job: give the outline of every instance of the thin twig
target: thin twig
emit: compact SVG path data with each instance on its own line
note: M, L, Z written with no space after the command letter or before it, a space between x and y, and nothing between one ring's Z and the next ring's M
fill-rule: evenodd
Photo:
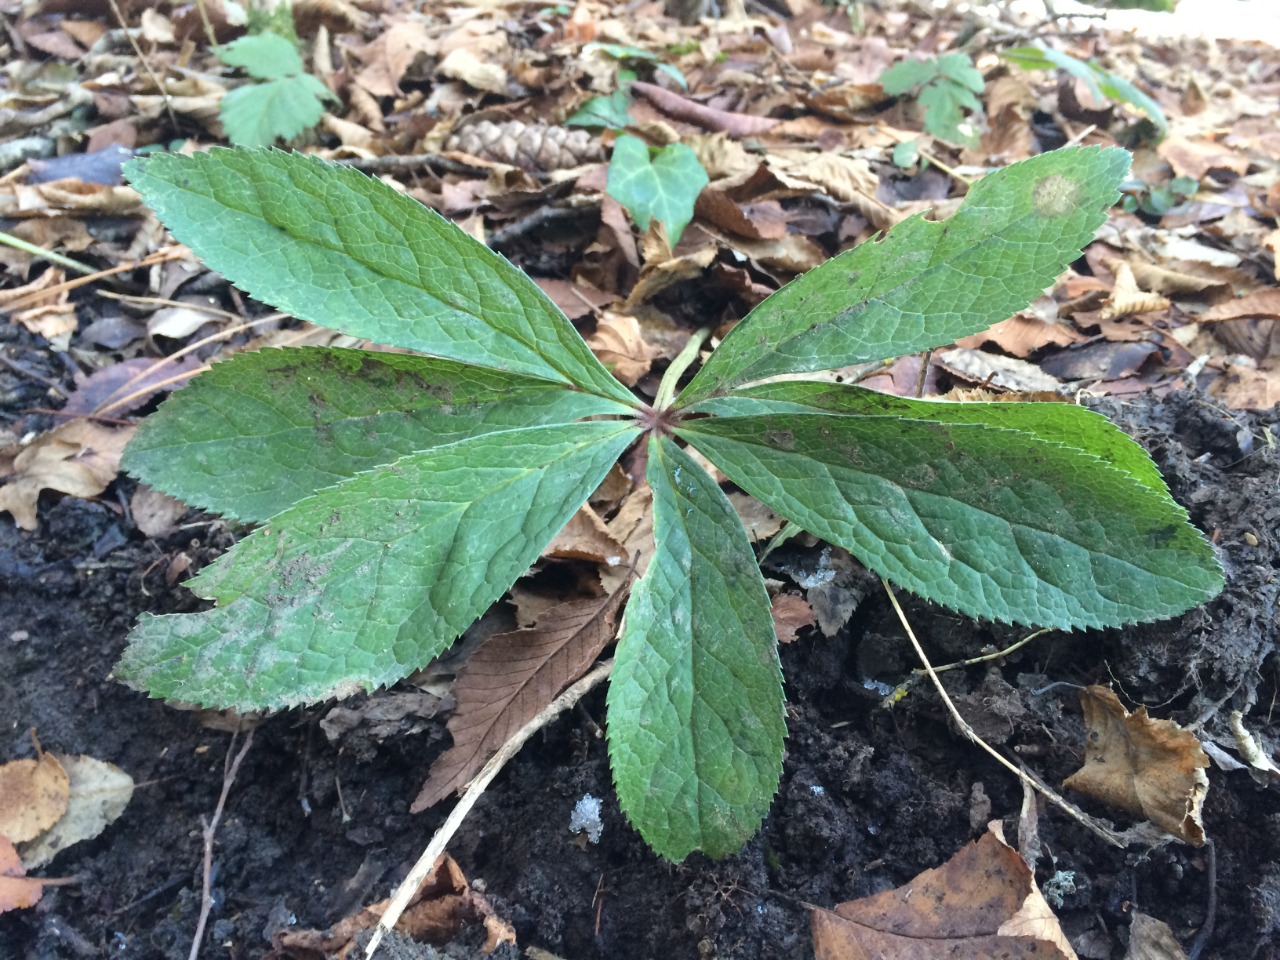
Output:
M11 313L42 302L62 293L110 276L138 268L146 267L188 255L187 247L173 246L148 255L140 260L122 264L34 291L17 298L4 306L4 311Z
M40 384L64 397L69 395L68 390L55 381L29 369L0 353L0 363L13 372L35 382Z
M1187 952L1187 960L1197 960L1203 952L1213 934L1216 916L1217 893L1216 848L1212 839L1206 837L1206 866L1208 893L1205 921Z
M197 960L207 921L212 908L212 872L214 839L230 790L242 761L252 744L255 732L251 729L247 734L240 749L232 759L231 751L235 738L234 733L229 744L222 787L212 820L203 823L203 856L201 909L188 960Z
M506 764L535 733L564 711L569 709L590 690L610 674L614 661L610 659L601 663L567 689L510 738L472 781L444 823L434 836L406 878L397 889L376 927L365 949L366 960L371 959L385 934L391 931L423 883L435 868L453 836L489 784Z
M179 122L173 107L170 96L167 90L161 83L142 51L135 36L128 26L127 22L116 0L109 0L110 5L122 29L130 43L144 70L161 96L167 113L175 129L179 129Z
M1009 646L997 651L935 667L934 672L939 673L1005 657L1019 649L1035 639L1051 631L1053 628L1044 628L1029 635ZM927 675L927 671L922 668L916 668L912 673L916 675Z
M1037 778L1020 769L983 740L964 719L950 698L916 636L888 581L881 578L886 593L925 670L961 733L1021 780L1039 791L1048 799L1081 824L1111 845L1124 848L1126 844L1122 838L1096 821L1070 803Z

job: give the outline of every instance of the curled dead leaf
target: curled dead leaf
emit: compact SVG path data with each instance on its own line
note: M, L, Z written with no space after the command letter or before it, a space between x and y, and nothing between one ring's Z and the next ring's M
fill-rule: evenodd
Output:
M1005 842L998 822L993 822L983 837L959 851L944 865L921 873L902 887L839 905L832 910L815 909L811 916L816 960L862 960L875 957L891 957L897 960L931 960L943 956L957 960L987 960L994 956L1034 960L1076 960L1076 956L1034 880L1034 876L1020 854Z
M653 355L643 336L638 321L634 316L606 311L597 324L596 333L586 341L597 356L625 386L634 386L649 370L652 363Z
M117 475L123 449L135 431L135 427L113 428L85 419L76 419L38 436L28 445L15 444L0 451L0 478L8 478L8 482L0 488L0 511L10 512L18 526L25 530L35 530L38 525L36 507L40 492L47 488L80 497L91 497L102 493Z
M1080 791L1119 809L1143 817L1179 839L1198 846L1206 841L1200 812L1209 783L1205 769L1210 762L1195 735L1171 721L1151 719L1143 705L1128 713L1112 690L1096 685L1081 690L1080 697L1088 733L1084 766L1064 782L1064 786Z

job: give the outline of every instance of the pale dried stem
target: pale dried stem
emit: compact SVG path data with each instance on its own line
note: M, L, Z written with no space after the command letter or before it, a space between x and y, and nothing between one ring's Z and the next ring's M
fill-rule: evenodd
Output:
M535 733L565 711L571 708L590 690L610 675L613 665L613 659L602 662L567 689L512 736L486 764L471 782L446 820L436 833L408 875L396 890L365 948L365 959L370 960L386 933L392 930L422 884L431 874L450 841L484 791L505 765Z
M969 740L987 753L1024 783L1028 784L1082 825L1108 843L1121 848L1126 846L1125 840L1113 831L1098 822L1061 796L1036 777L1012 763L982 739L961 715L945 689L916 636L888 581L881 578L886 593L926 672L953 719L958 730Z
M212 908L212 872L214 839L231 788L237 775L240 764L253 742L254 731L250 730L238 752L232 758L230 750L234 742L234 734L228 749L228 757L221 792L212 819L203 825L203 858L201 908L188 960L197 960L209 915Z

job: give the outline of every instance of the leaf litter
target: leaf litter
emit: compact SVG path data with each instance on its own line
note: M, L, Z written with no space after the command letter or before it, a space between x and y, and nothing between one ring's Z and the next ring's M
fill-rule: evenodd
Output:
M952 14L927 22L897 7L863 10L861 32L844 16L808 3L792 3L791 18L678 26L652 5L628 16L605 4L580 2L567 16L552 9L521 11L522 42L513 45L506 12L467 7L460 21L430 8L408 17L373 4L297 3L294 8L309 67L339 100L311 151L379 171L417 201L474 219L483 233L513 237L502 249L528 271L579 290L612 292L623 302L620 312L594 317L594 347L644 392L656 386L649 371L674 355L658 347L669 332L647 327L654 315L685 328L712 322L722 336L765 292L935 201L927 191L954 198L983 170L1044 149L1042 112L1056 135L1136 147L1133 196L1148 199L1177 176L1197 179L1197 191L1158 214L1113 212L1110 226L1031 316L929 358L922 377L877 377L879 387L908 396L918 384L1126 396L1194 390L1227 419L1280 402L1280 344L1270 303L1280 271L1276 258L1276 141L1267 96L1277 79L1258 67L1251 45L1210 45L1180 59L1176 43L1156 42L1165 57L1145 57L1137 38L1104 32L1049 34L1047 40L1152 92L1170 120L1170 135L1157 146L1133 136L1142 113L1125 104L1086 103L1051 74L997 66L975 46L987 86L978 96L978 146L951 145L923 131L913 105L888 99L877 80L888 65L947 51L965 24ZM47 369L49 350L73 350L83 374L153 359L160 350L193 344L197 333L171 325L174 345L133 337L112 351L79 339L86 324L110 311L146 325L172 304L111 301L98 291L167 298L210 278L190 257L135 272L123 289L107 277L89 285L90 298L68 295L62 270L5 248L10 323L24 332L6 352L21 368L60 383L60 397L19 371L0 370L26 404L4 412L9 471L1 495L25 530L63 509L44 490L91 498L111 490L126 427L84 419L62 426L25 408L55 406L77 386L62 368ZM30 140L31 156L63 147L35 131L76 104L94 103L94 125L78 131L87 150L132 149L171 135L177 118L195 146L223 135L218 105L235 81L217 64L200 22L188 12L124 9L141 26L147 67L162 79L163 96L147 80L127 42L94 49L116 26L105 9L74 20L50 2L21 20L18 35L50 60L32 60L15 96L10 137ZM545 122L569 116L589 95L612 92L616 66L583 54L592 39L633 46L676 68L689 84L687 92L659 73L637 84L636 127L657 147L687 142L713 177L677 245L651 231L635 241L628 216L606 195L601 140L580 151ZM19 169L0 194L28 240L110 267L153 251L163 239L127 188L72 177L41 186ZM588 526L601 545L621 544L629 561L651 520L642 487L612 499ZM790 589L803 590L826 637L845 631L862 594L855 577L827 599L810 573L783 574ZM493 122L523 148L505 152L448 141L496 106ZM806 632L805 599L785 592L774 595L775 621ZM1269 423L1238 429L1237 458L1269 448ZM578 543L539 563L600 565L601 549ZM1174 799L1172 814L1129 805L1131 813L1174 825L1188 788L1159 789ZM208 3L211 27L223 43L240 32L221 3ZM248 334L231 334L227 345L203 348L202 360L256 345ZM917 145L918 166L896 167L890 153L906 140ZM247 305L215 285L225 309L243 313ZM803 564L813 545L783 555L787 564ZM191 55L208 70L182 76ZM150 528L160 538L174 528L171 518ZM285 321L282 337L306 335Z

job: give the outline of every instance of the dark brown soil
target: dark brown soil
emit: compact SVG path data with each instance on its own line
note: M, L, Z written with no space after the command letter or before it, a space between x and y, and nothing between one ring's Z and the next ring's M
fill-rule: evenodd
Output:
M880 588L854 567L844 586L866 594L848 626L830 640L813 631L783 650L790 706L787 761L779 795L761 834L734 858L668 864L649 853L618 811L596 722L604 721L602 690L529 744L486 794L450 848L456 860L518 932L520 947L537 946L569 959L801 958L813 956L805 903L830 905L892 887L945 860L999 817L1012 837L1023 794L1015 779L953 733L935 695L921 685L890 710L868 679L895 686L916 665ZM32 755L31 728L46 748L112 760L140 783L129 809L102 837L64 852L44 873L79 876L78 886L51 888L38 908L0 916L0 958L185 958L199 906L202 819L212 814L222 782L229 735L201 725L199 716L150 700L108 679L138 611L178 609L189 600L163 582L168 559L183 551L201 565L232 540L217 522L151 542L105 505L66 499L43 504L39 535L26 537L0 519L0 761ZM1126 702L1183 723L1204 722L1203 735L1230 747L1227 713L1240 708L1265 744L1278 737L1276 625L1280 457L1271 432L1277 419L1225 412L1196 396L1102 404L1152 451L1178 498L1220 547L1229 588L1208 607L1172 621L1127 630L1043 637L1003 661L946 673L946 683L981 734L1055 783L1079 766L1083 729L1075 693L1052 682L1112 684ZM324 706L275 716L260 725L232 792L216 844L214 913L202 957L258 958L269 952L271 932L291 924L322 927L388 894L446 815L441 809L413 818L406 812L432 759L448 742L440 717L386 738L356 730L332 744L320 727ZM1280 947L1280 788L1214 769L1203 819L1216 851L1216 891L1211 890L1206 850L1171 844L1153 851L1116 851L1051 808L1039 820L1046 852L1036 875L1060 892L1063 925L1083 958L1123 957L1132 909L1167 921L1186 946L1196 937L1215 891L1216 915L1204 958L1272 958ZM1006 646L1023 636L912 601L907 612L936 664ZM593 846L567 830L572 806L586 793L604 797L603 838ZM816 561L822 547L794 546L769 558L766 572L783 581ZM472 929L447 954L472 956L480 936Z

